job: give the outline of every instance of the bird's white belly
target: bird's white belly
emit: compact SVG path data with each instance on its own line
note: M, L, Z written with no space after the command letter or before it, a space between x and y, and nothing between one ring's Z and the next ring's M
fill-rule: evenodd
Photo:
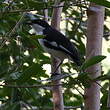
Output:
M46 51L52 55L52 56L56 57L61 60L65 60L63 59L67 58L67 55L64 53L60 51L48 48L45 48L45 52Z
M38 40L40 44L44 49L44 50L50 54L54 57L56 57L61 60L65 60L63 59L67 58L67 55L63 52L49 48L46 47L43 42L43 39L38 39Z

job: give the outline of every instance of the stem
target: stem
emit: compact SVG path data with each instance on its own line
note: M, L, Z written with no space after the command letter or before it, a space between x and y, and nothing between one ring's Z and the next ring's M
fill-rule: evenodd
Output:
M62 87L60 86L53 86L52 91L53 96L53 100L54 110L64 110L63 97L62 91ZM53 10L53 13L51 25L58 30L60 29L60 23L61 17L62 7L58 8L54 8ZM60 63L58 59L52 57L52 74L55 70L55 69L59 64ZM57 81L52 81L52 84L59 84L57 85L61 84L60 80L55 80ZM63 2L62 2L59 4L59 0L56 0L55 3L55 5L62 5L61 6L65 3ZM57 71L55 72L60 73L61 73L61 71L59 67Z
M102 41L103 31L104 15L104 7L96 5L93 2L92 4L91 2L90 7L88 11L88 16L87 33L87 41L86 48L87 46L86 53L86 58L88 59L92 57L97 55L101 55L102 53L101 54L102 48ZM86 88L85 91L85 110L99 110L100 108L100 86L95 83L96 82L91 82L91 84L90 88ZM90 67L86 70L88 74L89 72L92 79L97 77L100 76L101 72L101 67L100 63L99 63L95 65ZM101 83L99 82L98 82L99 84Z

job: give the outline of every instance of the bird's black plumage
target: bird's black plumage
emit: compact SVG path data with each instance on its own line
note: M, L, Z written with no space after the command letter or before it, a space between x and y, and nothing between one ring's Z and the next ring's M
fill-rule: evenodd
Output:
M47 28L43 31L44 35L49 36L44 38L45 39L48 41L52 42L56 41L58 46L58 47L51 47L54 48L57 50L64 52L69 55L70 55L70 56L77 65L80 66L81 65L80 56L77 50L73 44L72 44L68 38L67 38L61 33L55 29L53 28L47 27L49 28ZM64 47L65 48L61 48L60 46ZM54 33L56 34L51 34Z
M49 27L50 27L48 23L46 21L39 19L34 19L36 20L31 20L31 24L37 24L41 26L46 28Z
M33 28L34 26L35 30L37 30L36 27L37 25L41 26L38 28L42 27L42 34L46 36L42 39L43 44L42 42L43 46L44 45L43 47L45 47L51 50L47 51L51 54L55 54L53 52L53 50L61 52L68 58L70 57L78 66L81 66L80 56L78 51L75 46L71 43L69 39L66 37L60 32L49 25L46 21L39 19L33 19L35 20L30 20L32 21L28 24L31 24ZM58 53L57 56L54 57L59 57ZM56 45L51 44L53 43ZM52 52L49 51L52 50ZM60 57L61 59L61 56Z

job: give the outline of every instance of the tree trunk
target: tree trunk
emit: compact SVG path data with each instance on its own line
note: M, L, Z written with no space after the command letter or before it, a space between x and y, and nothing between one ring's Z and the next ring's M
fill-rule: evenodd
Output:
M60 86L53 86L52 91L53 96L53 100L54 110L64 110L63 98L62 87ZM58 31L60 28L60 21L61 17L62 7L58 8L54 8L53 12L52 21L51 23L52 27L56 28ZM52 57L52 71L53 73L55 69L58 65L60 63L58 59ZM51 82L55 85L57 85L61 84L60 80L58 80ZM59 0L56 0L55 5L62 5L65 3L61 2L63 3L59 3ZM60 68L57 68L59 69L55 72L61 73Z
M87 33L87 41L86 48L87 46L86 54L86 58L88 59L92 57L97 55L101 55L102 45L103 28L104 18L104 7L93 4L95 3L90 3L90 8L88 10L88 16ZM90 88L86 88L85 91L85 110L99 110L100 108L100 89L99 85L98 85L94 82L92 82ZM100 63L97 64L88 68L86 71L90 74L91 78L94 78L100 75L101 73L101 67ZM98 83L100 83L99 81Z
M110 110L110 79L109 81L109 85L108 96L107 103L107 107L108 109L106 110Z

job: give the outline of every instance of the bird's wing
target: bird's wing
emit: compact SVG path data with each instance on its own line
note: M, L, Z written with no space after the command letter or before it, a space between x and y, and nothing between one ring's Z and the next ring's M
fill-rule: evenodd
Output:
M49 41L52 47L53 46L54 49L55 47L58 51L58 49L63 52L64 52L69 55L70 55L70 56L73 60L74 62L78 64L78 63L80 59L79 53L78 52L74 45L72 44L68 38L67 38L61 33L55 29L51 28L47 28L49 29L45 29L44 32L45 35L49 37L44 38L47 39L48 43Z

